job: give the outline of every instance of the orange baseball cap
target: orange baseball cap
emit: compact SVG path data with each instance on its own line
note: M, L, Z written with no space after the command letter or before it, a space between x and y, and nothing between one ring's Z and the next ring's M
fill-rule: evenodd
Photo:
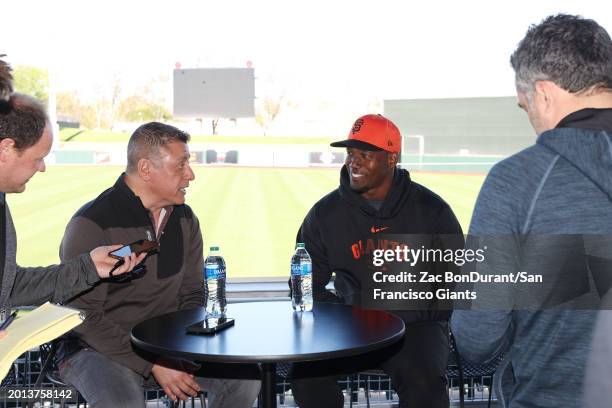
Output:
M367 114L357 119L353 125L347 140L340 141L329 144L334 147L352 147L364 150L384 150L393 153L399 153L401 145L401 137L400 132L396 125L388 119L379 114Z

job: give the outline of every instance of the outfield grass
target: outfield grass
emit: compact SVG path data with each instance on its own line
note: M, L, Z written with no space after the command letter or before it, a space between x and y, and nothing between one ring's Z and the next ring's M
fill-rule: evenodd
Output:
M195 167L196 179L189 189L187 200L200 219L206 247L219 244L228 264L228 277L287 276L289 272L289 259L293 251L296 232L309 208L321 197L338 186L339 169L230 168L226 167ZM58 249L65 226L74 212L82 205L113 184L123 169L118 167L67 166L50 166L45 173L36 175L28 185L25 193L8 195L8 199L18 233L18 262L24 266L46 265L58 261ZM425 185L443 197L452 207L466 231L475 200L484 176L422 173L414 173L412 179Z

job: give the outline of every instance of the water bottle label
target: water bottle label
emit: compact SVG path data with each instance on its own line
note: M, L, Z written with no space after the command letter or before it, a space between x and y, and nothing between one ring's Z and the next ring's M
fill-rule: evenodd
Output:
M293 276L297 276L301 275L301 266L298 264L291 264L291 275Z
M291 267L291 275L294 276L303 276L308 275L312 273L312 264L308 263L303 263L305 264L292 264Z
M208 265L205 267L205 271L206 279L216 279L220 277L220 269L218 265Z

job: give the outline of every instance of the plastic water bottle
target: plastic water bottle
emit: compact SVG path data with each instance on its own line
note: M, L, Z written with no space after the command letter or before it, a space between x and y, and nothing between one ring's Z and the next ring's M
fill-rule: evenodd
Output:
M313 306L312 285L312 263L311 258L306 249L304 243L298 243L294 254L291 259L291 276L292 298L292 306L294 310L305 311L311 311Z
M205 261L204 268L205 301L206 311L209 316L220 317L225 316L227 303L226 296L226 267L225 262L219 251L219 247L212 245L208 256Z

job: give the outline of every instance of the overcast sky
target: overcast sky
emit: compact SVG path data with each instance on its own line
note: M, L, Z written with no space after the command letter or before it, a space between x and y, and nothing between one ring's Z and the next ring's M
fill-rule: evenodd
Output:
M66 1L34 1L3 1L0 29L0 53L7 53L9 62L39 65L54 68L60 89L94 89L94 85L113 75L119 75L133 87L153 76L170 73L177 61L184 67L245 67L248 61L252 61L258 79L267 92L282 92L296 98L318 98L363 99L492 96L514 95L513 75L508 63L509 57L529 25L552 13L567 12L593 18L612 33L612 2L596 0L514 1L334 1L330 0L288 1L120 1L110 0Z

